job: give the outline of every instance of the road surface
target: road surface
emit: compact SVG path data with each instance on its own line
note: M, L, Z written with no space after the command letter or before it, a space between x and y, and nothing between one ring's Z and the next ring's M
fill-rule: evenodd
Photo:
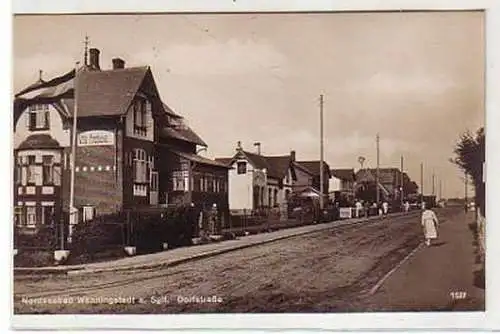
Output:
M384 219L379 221L334 228L244 249L196 261L186 263L170 268L121 273L105 273L89 275L32 279L19 279L14 282L14 308L16 314L23 313L142 313L155 314L205 312L336 312L376 310L372 304L367 306L370 290L388 272L422 242L422 232L418 217L403 216ZM441 209L438 214L442 222L453 224L456 217L463 213L456 209Z

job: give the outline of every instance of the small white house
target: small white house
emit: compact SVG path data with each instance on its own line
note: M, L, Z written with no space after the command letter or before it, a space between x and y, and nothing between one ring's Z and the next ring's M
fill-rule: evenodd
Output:
M286 212L286 205L288 197L291 194L293 181L295 178L291 155L281 156L265 156L260 154L260 148L257 153L253 153L246 151L241 148L241 143L238 143L235 155L230 158L219 158L215 160L224 163L232 168L229 172L228 184L229 206L230 210L234 212L240 212L244 210L250 211L255 209L279 207Z

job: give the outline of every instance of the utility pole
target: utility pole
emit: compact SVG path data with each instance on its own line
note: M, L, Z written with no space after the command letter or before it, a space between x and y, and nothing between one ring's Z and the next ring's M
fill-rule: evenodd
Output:
M400 179L400 192L401 208L403 208L404 204L404 158L401 154L401 162L400 166L401 170Z
M423 203L424 195L424 167L423 163L421 163L420 168L421 175L420 176L421 182L420 186L421 200L421 204Z
M74 109L73 120L71 156L70 165L70 189L69 212L69 229L67 239L68 243L71 243L72 241L73 228L76 223L77 218L76 214L77 210L75 207L75 200L74 196L75 190L75 174L77 138L77 126L78 108L77 87L78 83L79 61L75 65L74 88L73 86L74 96Z
M324 98L322 93L320 96L320 194L321 192L320 201L320 205L321 213L323 212L324 206L324 158L323 125L323 116Z
M443 198L442 191L442 181L443 180L439 179L439 199L441 200Z
M432 195L435 196L435 175L433 172L432 177Z
M380 156L379 151L380 151L379 147L380 141L380 137L378 133L377 132L376 139L376 158L377 162L376 173L376 202L378 207L380 200L379 186L380 174Z

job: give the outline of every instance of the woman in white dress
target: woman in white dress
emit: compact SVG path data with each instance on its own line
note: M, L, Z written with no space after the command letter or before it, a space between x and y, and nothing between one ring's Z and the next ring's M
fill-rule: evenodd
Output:
M435 213L430 209L425 209L422 214L421 223L423 229L425 240L426 245L430 247L431 241L432 239L436 239L438 237L438 233L437 228L438 230L439 223L438 219Z

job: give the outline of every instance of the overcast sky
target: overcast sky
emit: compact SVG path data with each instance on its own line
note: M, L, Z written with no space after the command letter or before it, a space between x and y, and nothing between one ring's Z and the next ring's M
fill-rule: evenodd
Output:
M366 156L365 166L376 167L376 132L380 133L380 162L382 167L399 167L400 155L404 156L406 169L412 179L420 184L420 162L425 164L424 192L431 193L432 172L443 181L444 196L463 196L464 186L457 169L448 162L457 138L465 129L475 130L484 124L484 48L483 13L354 13L332 14L241 14L90 16L19 16L14 19L14 90L18 91L38 79L38 69L43 69L45 80L70 70L75 62L82 59L84 35L88 33L91 46L101 50L101 67L108 70L114 57L122 57L128 66L150 65L163 100L177 112L181 114L209 145L208 157L232 156L237 141L241 140L245 149L254 151L253 142L260 141L263 154L285 154L294 149L299 160L319 160L319 94L325 95L325 159L332 168L359 167L357 156Z

